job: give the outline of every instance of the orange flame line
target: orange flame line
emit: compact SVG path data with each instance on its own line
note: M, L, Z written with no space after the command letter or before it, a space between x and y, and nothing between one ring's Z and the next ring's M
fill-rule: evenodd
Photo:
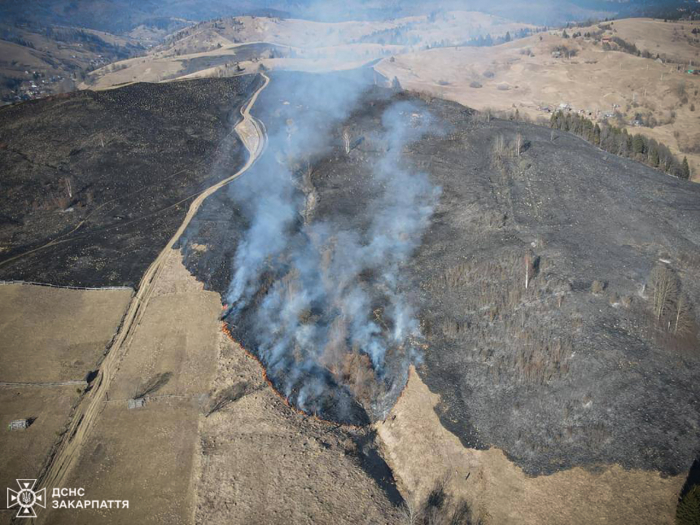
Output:
M228 326L225 321L222 321L222 326L221 331L236 345L242 349L247 356L255 361L260 367L262 372L262 376L264 380L271 389L282 401L286 406L297 414L312 418L319 422L354 430L361 429L362 427L355 425L340 423L324 419L315 414L310 414L293 405L286 396L285 396L277 389L269 378L265 367L259 358L241 345L232 335ZM225 304L224 309L227 307Z

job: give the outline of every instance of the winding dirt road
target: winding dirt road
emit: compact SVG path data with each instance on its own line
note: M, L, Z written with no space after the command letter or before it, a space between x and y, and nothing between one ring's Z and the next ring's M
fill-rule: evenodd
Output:
M39 486L49 489L63 486L71 469L75 466L82 446L91 430L104 403L111 383L119 369L121 363L129 348L146 309L154 287L160 276L165 262L173 247L184 232L205 199L243 174L256 162L265 149L267 142L264 126L250 115L250 111L262 91L271 80L262 72L264 82L241 110L242 119L235 128L249 154L248 160L242 168L234 174L199 193L190 206L188 212L180 226L167 244L146 271L130 303L118 332L108 353L103 362L91 388L81 400L72 416L68 429L52 452L52 456L39 478ZM50 513L43 513L43 522Z

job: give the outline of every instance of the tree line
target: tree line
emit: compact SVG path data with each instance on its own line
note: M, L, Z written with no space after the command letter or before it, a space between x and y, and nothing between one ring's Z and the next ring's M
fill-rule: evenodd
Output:
M687 180L692 176L686 156L681 162L676 158L667 146L656 141L639 134L629 134L627 130L605 123L599 124L581 115L558 111L553 113L549 123L551 128L573 133L596 145L607 152L632 159L679 178Z

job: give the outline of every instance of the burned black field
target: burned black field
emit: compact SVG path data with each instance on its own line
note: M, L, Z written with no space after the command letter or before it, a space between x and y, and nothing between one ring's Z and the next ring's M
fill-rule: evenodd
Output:
M549 474L578 466L593 469L608 463L675 474L686 471L698 455L698 306L700 302L700 187L599 150L575 136L526 123L488 118L456 104L375 86L371 69L326 75L275 72L252 112L267 128L269 147L256 164L240 178L205 201L179 243L189 271L222 297L223 317L235 339L261 360L274 387L298 409L331 421L361 426L384 418L401 393L411 364L441 402L437 409L442 424L470 448L499 447L529 475ZM234 171L244 160L242 144L232 133L241 105L258 85L256 76L151 85L138 84L100 93L84 92L0 110L0 161L3 167L0 225L0 278L84 286L135 285L181 222L193 194Z
M0 279L83 286L134 285L180 224L195 193L239 167L245 159L244 149L232 128L240 118L240 107L255 89L258 77L247 76L228 79L214 79L156 85L136 84L109 91L95 92L87 91L3 108L0 112L0 164L3 168L0 222Z
M571 135L520 122L485 118L455 104L369 86L353 107L324 134L329 139L307 156L290 156L271 146L266 156L247 176L284 165L292 178L295 219L285 225L288 237L329 221L340 231L355 231L365 245L371 244L374 218L386 211L377 207L377 196L389 186L374 173L393 146L381 115L398 104L409 103L408 119L433 121L424 134L402 144L399 163L412 173L425 173L439 195L409 257L394 262L398 278L390 293L399 294L415 313L420 329L410 358L424 382L443 399L438 409L442 423L470 448L499 447L530 475L548 474L577 466L592 468L610 463L673 474L686 470L698 453L698 395L696 384L699 361L695 305L699 302L700 188L604 152ZM404 384L405 347L389 346L381 372L363 351L346 343L343 361L318 359L322 369L303 372L326 377L325 386L311 412L344 423L360 424L382 417ZM191 225L182 246L189 269L210 288L227 297L236 272L236 253L252 223L237 193L240 180L208 201ZM226 317L234 337L266 363L255 315L276 287L294 280L293 245L266 259L250 301L234 316ZM275 87L278 73L256 109L273 136L279 128L293 134L291 107L303 112L314 104ZM382 263L357 274L358 286L368 294L371 318L385 337L397 327L390 315ZM282 368L267 375L294 404L299 394ZM301 326L323 320L328 311L310 309L293 322ZM659 306L658 291L663 281L673 282L674 298Z

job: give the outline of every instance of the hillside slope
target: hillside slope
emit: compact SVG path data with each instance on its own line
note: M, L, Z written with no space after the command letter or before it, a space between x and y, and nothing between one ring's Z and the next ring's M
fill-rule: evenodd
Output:
M193 196L210 182L224 177L244 161L245 150L232 128L240 118L240 107L257 85L255 75L228 79L213 79L163 85L136 84L122 89L102 92L84 91L7 107L0 111L0 162L4 167L2 179L2 214L0 218L0 278L86 286L134 285L180 223Z
M370 173L389 144L379 141L382 113L396 102L411 101L417 119L432 114L445 132L428 135L403 149L402 163L428 173L433 184L441 188L441 196L418 250L402 269L400 289L417 309L426 345L418 374L441 401L436 409L441 421L468 448L498 447L528 475L547 475L576 467L595 468L612 464L671 475L685 473L698 453L697 409L700 396L695 380L700 362L696 308L700 301L700 231L700 187L602 151L572 135L532 125L502 120L482 121L465 108L439 100L422 101L374 89L358 102L356 111L335 130L322 157L314 161L309 182L297 181L307 196L313 193L313 211L301 209L299 223L340 224L342 228L368 236L373 215L381 212L373 197L384 188ZM246 209L235 201L236 183L229 194L219 194L204 206L199 221L193 222L184 247L190 269L210 287L225 295L235 267L230 265L247 224ZM275 79L283 83L291 78L277 73L269 89L266 112L284 119L284 107L295 107L294 94L275 92ZM238 321L232 332L256 350L256 334L246 320ZM255 301L261 306L275 279L273 262ZM658 304L662 277L673 283L673 298ZM360 275L364 285L380 293L381 285L375 283L379 270ZM344 154L341 129L349 129L356 147ZM519 139L520 154L513 153Z
M595 516L611 523L671 523L677 488L698 453L700 411L698 321L700 298L700 187L603 151L573 135L522 122L492 119L452 102L375 86L372 69L323 75L275 72L252 112L265 124L270 141L264 156L245 175L205 201L179 244L187 269L226 305L236 273L247 260L238 257L240 247L253 242L260 272L249 283L250 299L231 316L229 307L221 313L232 336L268 368L264 378L301 412L342 423L379 426L402 494L408 500L426 490L412 475L423 460L435 467L425 478L450 478L466 498L475 483L484 498L483 515L502 504L483 488L506 479L514 493L536 486L541 508L596 488L597 500L577 499L576 524ZM0 278L89 285L134 284L180 220L193 191L240 163L240 144L227 138L236 109L256 82L254 76L152 85L142 84L23 104L0 110L0 160L5 167ZM402 449L392 422L410 423L416 394L427 398L426 435L456 452L446 458L441 447L424 446L418 458ZM382 366L368 356L373 349L349 342L353 314L381 337L400 332L407 318L413 340L392 345ZM274 314L278 290L303 306L287 320L301 329L292 343L275 345L275 356L264 350L286 331L258 314ZM316 346L306 369L284 368L303 356L304 337L326 322L333 344ZM370 433L361 446L365 469L391 485ZM314 283L364 296L365 301L325 303ZM327 380L310 401L298 392L320 373ZM361 264L369 248L393 236L397 243ZM14 260L9 259L66 234L65 242ZM407 398L400 396L412 364L417 374ZM635 515L640 497L646 509L663 509L663 516ZM278 212L286 215L279 231L269 224ZM527 523L561 523L560 514ZM511 510L534 502L515 497ZM206 317L219 310L209 297ZM336 266L351 273L326 273ZM157 354L133 353L157 361ZM390 412L398 398L399 415Z
M405 88L428 92L482 110L489 109L519 114L532 119L549 119L550 113L561 106L574 113L580 113L599 122L608 121L618 127L627 127L630 133L640 133L668 146L681 159L687 155L694 176L700 176L698 120L700 77L687 74L687 61L698 54L700 42L693 31L700 29L700 22L665 22L661 20L632 19L568 30L566 39L561 31L551 31L498 46L481 48L468 47L425 50L385 59L375 68L389 78L397 77ZM627 52L611 39L620 38L630 46L636 45L640 53L651 53L647 57Z

